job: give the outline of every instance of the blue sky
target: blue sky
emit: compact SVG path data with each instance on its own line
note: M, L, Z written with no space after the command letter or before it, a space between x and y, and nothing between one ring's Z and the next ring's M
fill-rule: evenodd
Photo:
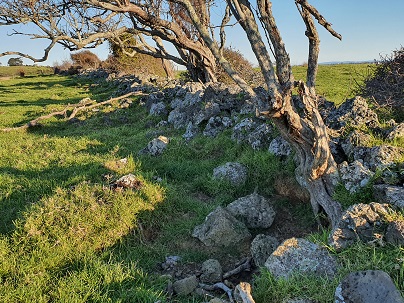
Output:
M359 61L379 59L380 55L387 55L404 45L404 0L337 0L311 0L310 3L314 5L327 20L333 24L333 28L343 36L342 42L333 37L323 29L319 29L321 42L319 62L342 61ZM307 61L307 40L304 35L305 27L298 13L293 0L273 0L273 8L276 20L281 31L287 50L290 55L292 64L301 64ZM8 38L7 34L12 32L12 27L6 26L0 26L0 53L11 50L24 52L41 58L43 54L43 48L47 46L48 41L31 40L27 37L15 36ZM252 64L256 62L245 36L240 27L234 26L228 33L227 41L230 46L241 51ZM49 58L43 65L53 65L56 61L60 62L70 57L70 53L59 46L52 50ZM104 45L94 50L102 60L108 56L108 47ZM5 66L10 57L1 57L0 62ZM23 31L25 26L17 26L17 30ZM29 60L24 60L24 64L31 64ZM224 5L217 1L219 8ZM215 15L211 18L215 21Z

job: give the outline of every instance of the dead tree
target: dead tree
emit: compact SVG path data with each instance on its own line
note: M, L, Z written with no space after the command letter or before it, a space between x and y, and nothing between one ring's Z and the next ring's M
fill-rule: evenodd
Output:
M315 214L324 211L328 217L332 226L337 223L341 215L341 205L332 198L337 178L337 167L329 148L329 139L326 128L318 109L318 102L315 87L320 42L314 19L335 37L341 39L340 35L333 30L330 23L311 5L305 0L296 0L295 3L306 26L305 33L309 42L307 81L296 81L293 75L289 55L286 50L281 34L277 26L272 10L272 4L270 0L257 0L257 7L254 12L252 5L248 0L227 0L228 5L237 21L245 32L258 62L266 84L269 96L267 100L270 110L259 114L271 118L284 138L294 147L298 161L296 172L297 179L310 193L312 207ZM234 71L221 54L219 45L211 38L198 14L194 9L191 2L187 0L173 0L186 8L200 34L218 61L239 86L253 94L252 88L238 75ZM261 34L257 20L262 24L262 29L268 38L268 43L271 50L270 52Z

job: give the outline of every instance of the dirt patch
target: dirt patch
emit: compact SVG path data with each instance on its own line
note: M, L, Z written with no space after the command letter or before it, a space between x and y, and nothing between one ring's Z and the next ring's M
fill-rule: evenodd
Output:
M0 76L0 81L3 81L12 79L12 77L10 76Z

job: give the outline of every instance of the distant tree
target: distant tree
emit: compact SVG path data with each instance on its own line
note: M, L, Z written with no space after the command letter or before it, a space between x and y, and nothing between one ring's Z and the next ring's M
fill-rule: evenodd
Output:
M173 65L170 61L163 58L159 58L138 52L134 48L130 47L138 42L138 37L128 33L120 35L119 39L120 43L114 40L109 40L110 50L111 56L104 63L106 68L113 69L120 72L131 73L139 73L152 74L160 76L166 76L171 78L175 77L173 69Z
M18 58L19 57L15 58L10 58L8 61L8 65L11 66L21 66L23 65L23 61L22 58Z
M74 65L81 68L86 69L95 69L99 67L101 63L101 61L96 54L95 54L88 50L84 50L73 54L71 54L71 61L72 59Z

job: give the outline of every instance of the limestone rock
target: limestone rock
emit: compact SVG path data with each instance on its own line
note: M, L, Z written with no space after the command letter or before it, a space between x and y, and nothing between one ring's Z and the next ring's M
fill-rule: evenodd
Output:
M284 139L280 136L278 136L270 142L269 148L268 151L273 154L277 156L288 156L291 154L292 150L289 143Z
M390 140L394 140L399 138L403 138L404 136L404 122L401 123L395 126L390 130L386 136L386 139Z
M227 210L235 217L239 220L243 222L248 228L269 228L272 224L274 220L275 216L275 211L271 205L268 199L255 193L241 198L240 198L231 203L227 206Z
M207 124L203 132L203 135L209 137L215 137L221 132L225 129L231 127L232 125L232 121L229 117L225 117L215 116L217 117L212 117L209 119Z
M286 278L290 277L293 273L310 274L314 274L318 276L322 276L333 277L337 270L337 264L335 258L328 254L328 252L317 245L307 240L299 238L291 238L284 241L272 254L265 263L265 267L277 278L281 277Z
M189 140L193 139L199 132L199 128L191 122L189 122L186 128L186 131L182 136L184 139Z
M123 176L114 182L111 186L111 188L118 189L129 189L127 188L134 189L140 189L143 185L143 184L136 176L132 174L128 174Z
M279 245L279 241L274 237L268 235L260 234L254 238L254 239L251 244L251 249L250 247L251 254L255 264L257 267L261 267L265 265L265 263L268 258L275 250Z
M357 204L350 207L343 213L339 222L332 231L330 235L329 242L336 250L344 249L358 240L368 242L377 239L379 234L383 234L386 227L387 218L390 210L387 204L371 203L369 204Z
M216 210L210 213L206 218L204 223L195 227L193 231L192 236L197 238L207 246L228 246L235 245L238 243L246 241L250 239L251 235L244 223L240 222L225 209L219 206Z
M244 184L246 182L247 178L247 168L243 165L237 162L227 162L227 163L221 166L217 167L213 170L213 178L216 179L224 180L229 182L233 185L236 186L240 186Z
M167 110L166 106L164 102L159 102L157 103L153 103L150 108L149 114L153 116L156 116L167 115Z
M172 125L175 129L179 129L184 127L189 123L189 119L187 116L187 114L183 112L178 109L175 109L171 111L168 116L168 123Z
M140 151L139 154L143 155L144 154L148 154L153 156L157 156L163 153L169 142L169 140L167 137L163 136L159 136L158 138L155 138L147 144L147 147Z
M378 184L380 185L375 185L373 186L374 190L374 196L377 201L381 203L387 203L391 205L393 205L402 209L404 209L404 188L399 186L392 186L384 184Z
M374 173L364 166L362 162L358 160L356 160L349 164L345 161L338 166L340 174L341 179L346 189L352 193L356 192L360 188L366 186L372 177L373 177Z
M221 282L223 273L222 267L219 261L215 259L210 259L203 262L202 267L201 269L202 273L200 277L201 282L205 283L209 283L213 284L217 282Z
M387 228L386 234L385 237L387 242L395 245L399 245L404 246L404 221L400 220L390 222Z
M375 128L379 126L378 118L376 113L369 108L367 103L365 99L359 96L358 96L344 102L341 106L329 112L325 120L326 124L333 129L340 131L347 127L356 127L358 128L364 126L372 128Z
M369 168L370 170L375 171L378 169L383 169L388 168L394 166L394 162L400 158L404 150L401 148L392 146L384 145L379 146L369 147L358 147L354 148L353 153L353 159L363 161L363 164Z
M185 295L187 295L191 293L195 290L198 285L198 281L196 276L194 275L191 276L180 280L175 281L173 284L173 289L176 294Z
M404 301L389 275L383 271L377 270L366 270L368 271L363 271L351 273L345 278L341 282L337 288L335 294L335 303L404 303Z
M346 137L348 138L343 139L341 143L341 146L344 152L348 157L353 158L353 153L355 149L355 147L361 146L365 146L372 140L371 136L362 132L358 130L355 130Z

